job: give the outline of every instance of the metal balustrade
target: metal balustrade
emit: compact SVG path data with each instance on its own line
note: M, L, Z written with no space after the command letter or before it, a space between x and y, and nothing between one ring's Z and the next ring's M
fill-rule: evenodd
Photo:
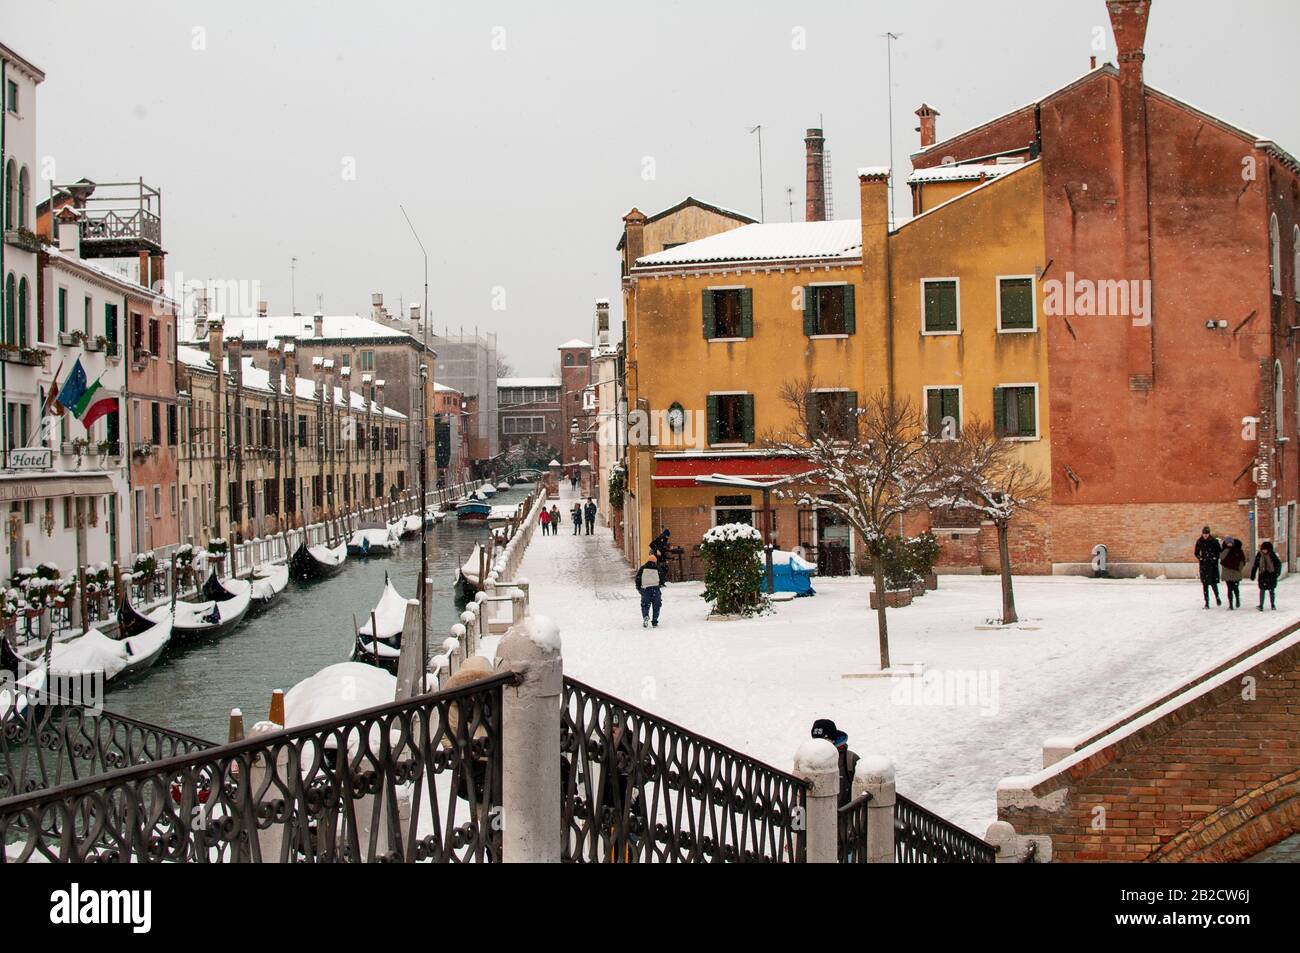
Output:
M929 811L900 794L897 798L895 809L895 863L996 863L996 848L984 840Z

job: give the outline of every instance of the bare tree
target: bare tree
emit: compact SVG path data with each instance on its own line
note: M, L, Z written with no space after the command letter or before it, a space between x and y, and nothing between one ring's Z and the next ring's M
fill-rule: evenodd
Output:
M956 440L942 443L948 487L944 494L935 500L936 505L946 504L956 509L972 509L993 523L997 531L1002 593L1002 624L1018 622L1015 605L1009 544L1009 524L1017 514L1032 511L1050 497L1050 479L1024 461L1021 446L998 435L995 428L977 417L967 423Z
M496 373L498 378L507 378L516 376L513 362L501 352L498 352L496 362Z
M817 391L813 381L785 384L781 398L795 419L786 431L777 431L765 437L765 445L772 454L803 461L809 467L800 480L808 485L803 490L782 492L801 504L822 507L837 513L860 535L870 556L876 594L880 668L890 668L882 541L891 530L897 530L905 513L923 507L946 486L943 456L936 452L936 443L926 436L919 413L906 401L890 400L882 390L859 407L847 391Z

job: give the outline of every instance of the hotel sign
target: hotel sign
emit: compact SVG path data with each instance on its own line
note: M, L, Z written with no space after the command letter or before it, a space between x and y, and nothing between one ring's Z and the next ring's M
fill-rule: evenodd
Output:
M52 469L52 462L53 450L49 448L19 448L8 451L6 469L10 471L21 470L47 470Z

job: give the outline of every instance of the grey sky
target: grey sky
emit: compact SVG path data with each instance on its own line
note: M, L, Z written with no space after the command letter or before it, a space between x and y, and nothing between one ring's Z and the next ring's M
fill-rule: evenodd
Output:
M55 157L59 180L143 178L164 192L164 236L170 269L191 278L258 279L274 313L290 309L290 257L297 257L297 308L310 314L321 292L328 313L367 312L371 291L383 291L390 309L421 296L422 260L397 206L404 202L430 253L430 308L436 325L492 330L520 373L549 373L559 341L592 334L592 299L605 295L619 314L617 241L627 208L653 212L689 194L759 215L756 144L746 127L763 124L767 220L787 221L786 187L793 188L796 221L803 212L803 131L823 117L833 162L835 217L857 217L855 168L888 161L884 31L901 33L894 59L894 164L901 167L917 142L913 110L924 100L939 110L940 138L1034 99L1086 71L1095 27L1105 27L1105 60L1114 56L1103 0L991 0L917 3L695 2L502 3L94 2L0 0L2 40L48 73L39 93L39 152ZM1146 49L1148 82L1300 153L1293 47L1300 30L1300 5L1290 0L1154 0ZM355 157L356 180L343 179L344 157ZM492 309L496 287L505 288L505 311ZM654 158L654 181L642 179L644 157ZM803 29L807 49L792 49L795 28ZM194 50L195 28L205 30L206 50Z

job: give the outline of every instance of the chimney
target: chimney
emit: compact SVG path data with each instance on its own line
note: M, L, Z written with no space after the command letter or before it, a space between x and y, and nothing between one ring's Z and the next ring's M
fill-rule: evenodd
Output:
M805 221L810 222L824 221L826 209L825 198L824 147L825 141L820 128L809 128L805 137L806 155L806 202Z
M289 338L282 344L287 390L288 394L296 397L297 369L297 361L296 342L295 338ZM291 420L290 426L297 426Z
M324 358L320 356L314 356L311 361L312 369L312 376L314 384L314 398L320 401L324 399Z
M258 302L257 309L257 315L261 317L267 316L268 312L268 302L264 300Z
M936 119L940 114L931 107L923 103L915 113L919 118L920 123L916 130L920 132L920 147L925 150L936 142Z
M1121 85L1142 87L1143 81L1144 44L1151 0L1107 0L1107 7L1117 48Z
M278 395L281 391L282 365L281 349L278 339L273 338L267 342L268 370L268 383L271 390Z
M374 320L381 322L384 320L383 293L372 293L372 316Z
M313 315L313 326L314 336L317 338L323 338L323 313L317 310Z
M242 385L242 337L236 334L226 341L226 347L228 358L228 372L236 386Z
M383 379L376 379L374 383L375 401L378 407L378 412L382 414L385 406L384 391L386 381Z
M208 330L209 359L220 374L224 354L223 333L223 322L219 317L209 319Z
M80 258L80 215L69 206L65 206L57 213L58 229L58 247L61 252L73 258Z
M597 333L597 344L601 347L607 346L609 338L609 313L610 303L608 299L596 299Z
M635 265L636 260L645 255L644 228L647 220L645 215L634 207L623 219L625 226L625 252L624 275Z
M1143 72L1144 48L1150 0L1108 0L1107 5L1118 52L1119 68L1119 87L1122 236L1127 276L1151 289L1148 128ZM1154 299L1150 299L1143 323L1128 322L1126 330L1126 358L1130 390L1143 394L1154 389Z

